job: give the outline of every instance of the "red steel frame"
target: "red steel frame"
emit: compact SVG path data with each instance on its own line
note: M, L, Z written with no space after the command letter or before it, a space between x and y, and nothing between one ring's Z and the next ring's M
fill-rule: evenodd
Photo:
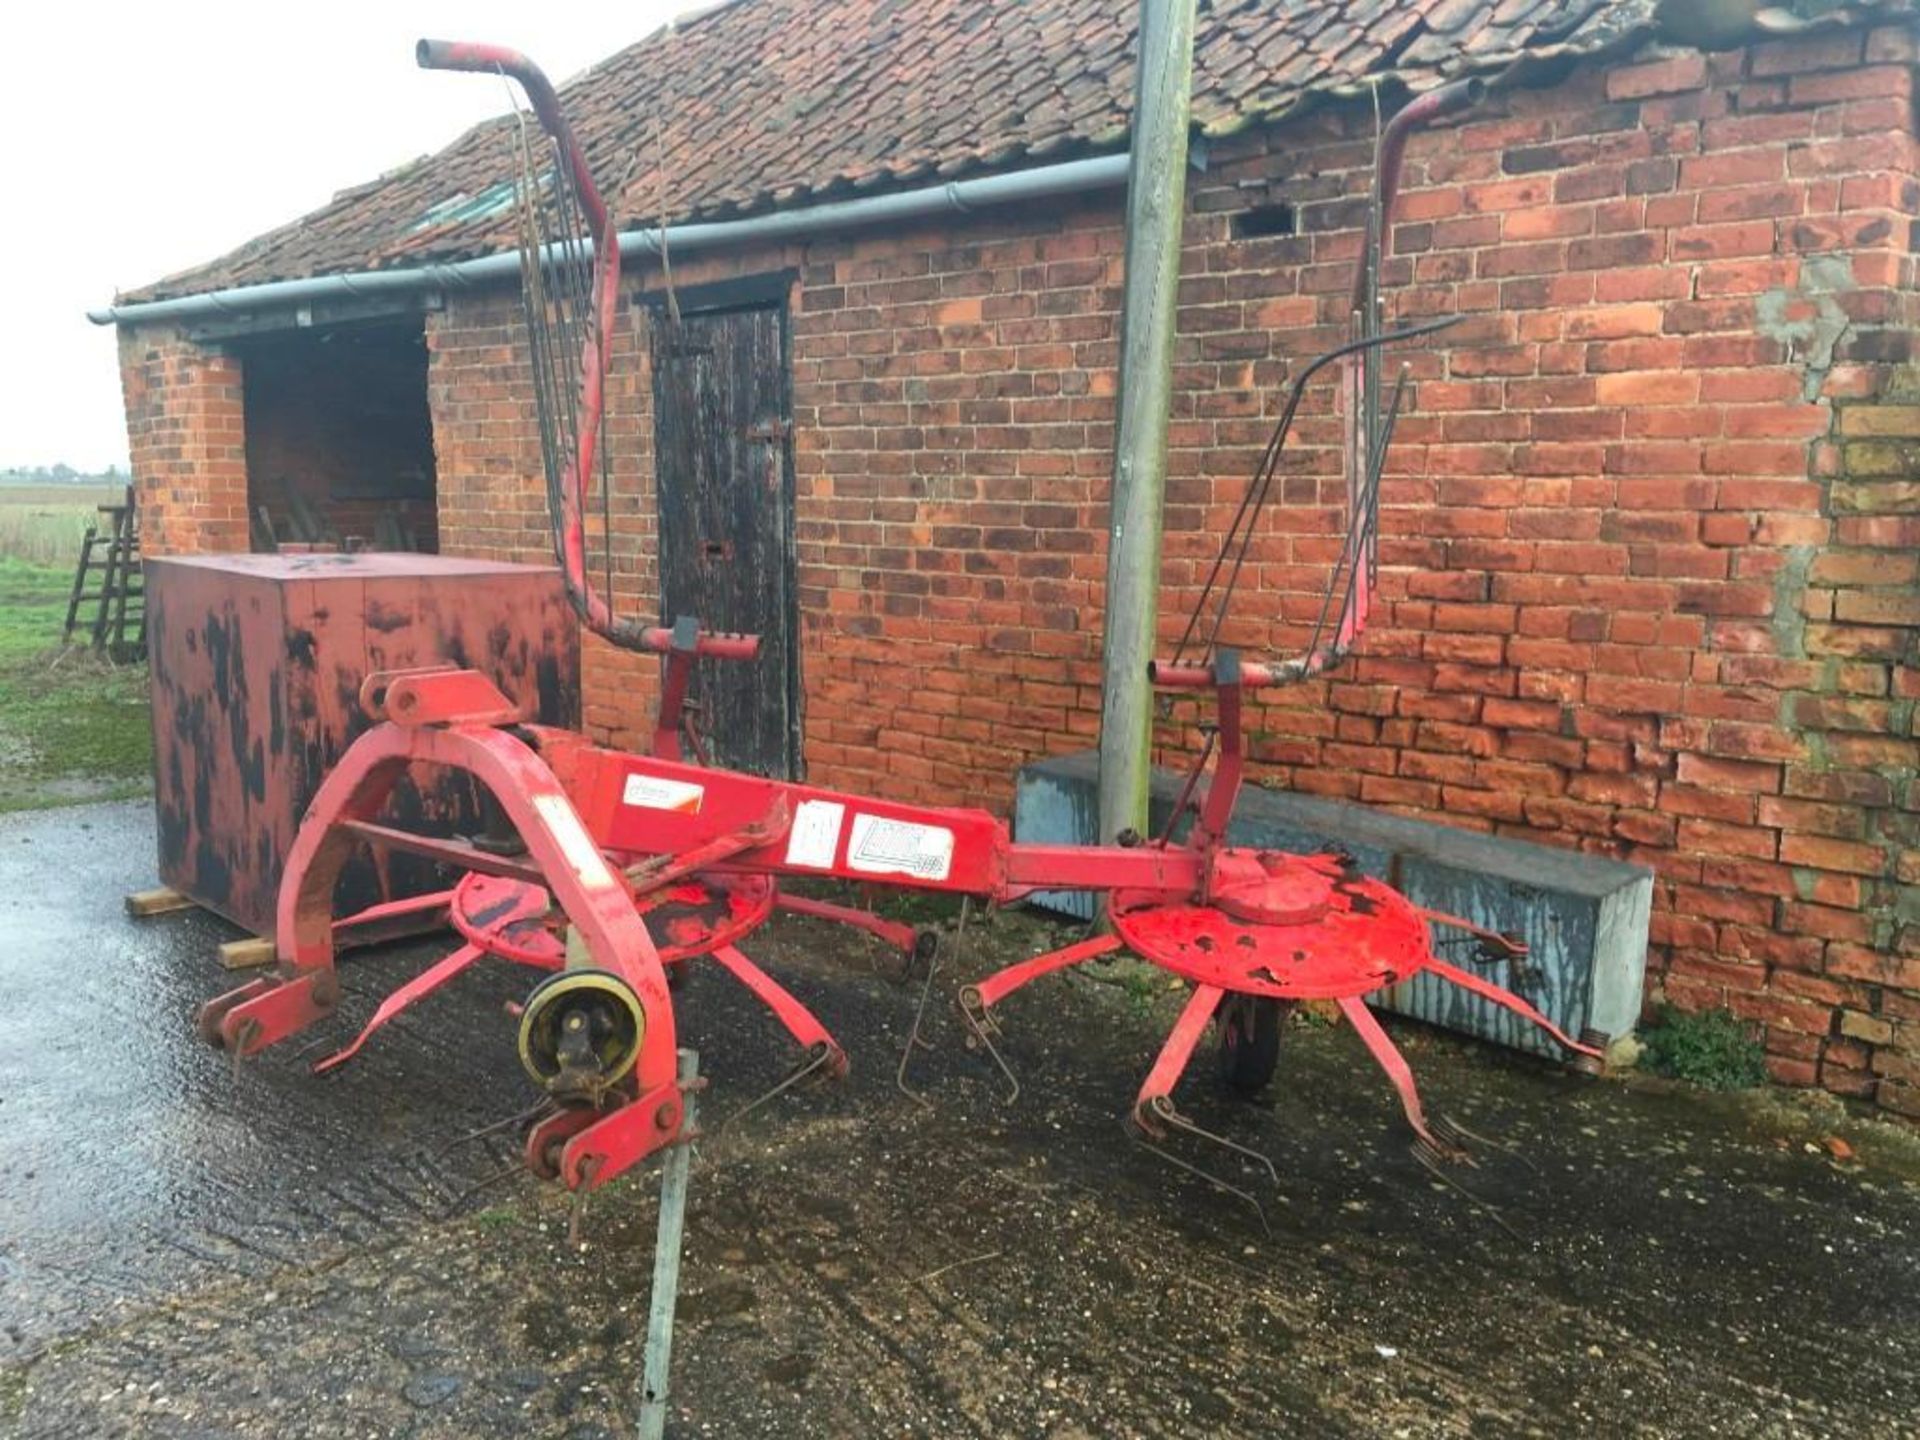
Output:
M318 792L289 860L280 900L279 972L220 998L203 1012L202 1028L236 1054L251 1055L329 1015L338 999L331 900L334 881L352 846L364 839L488 870L534 871L577 932L592 966L620 978L636 996L646 1019L632 1093L606 1113L568 1111L541 1127L530 1150L540 1168L572 1186L603 1184L678 1135L674 1019L660 957L636 907L633 875L667 879L691 872L824 877L1010 901L1039 888L1126 892L1135 909L1245 906L1253 932L1291 945L1299 927L1269 900L1304 868L1331 873L1330 864L1230 848L1223 836L1241 780L1239 691L1265 674L1245 665L1231 683L1211 675L1220 704L1221 757L1188 843L1151 846L1016 845L1003 822L982 810L905 804L596 746L574 732L536 726L499 727L498 694L474 672L432 669L377 677L367 695L384 699L383 721L356 741ZM466 771L491 792L527 847L525 861L503 861L478 849L370 825L400 772L415 763ZM1133 948L1195 980L1194 996L1139 1094L1133 1116L1151 1134L1180 1121L1169 1095L1226 990L1269 992L1226 969L1194 971L1191 955L1176 964L1152 930L1141 930ZM1357 997L1381 984L1361 943L1334 996L1396 1085L1415 1132L1432 1141L1403 1062ZM965 1012L979 1029L990 1006L1030 980L1116 949L1120 940L1104 936L1011 967L963 994ZM1517 997L1442 962L1429 949L1393 957L1395 980L1426 968L1539 1024L1570 1049L1585 1051ZM1418 910L1375 881L1367 903L1397 902L1409 915L1486 934L1465 922ZM759 993L772 984L728 945L713 955ZM473 962L469 944L435 970L436 983ZM1158 683L1190 689L1201 680L1189 671L1162 669ZM789 1022L798 1039L831 1042Z
M805 1060L780 1088L816 1071L838 1078L848 1070L845 1052L806 1006L737 949L735 943L765 922L775 906L860 929L913 957L931 937L901 923L827 901L781 895L769 875L695 873L745 847L757 832L751 826L671 857L653 856L622 875L665 966L706 954L760 1000L803 1049ZM354 1058L378 1030L488 956L552 973L567 968L566 945L550 923L552 900L538 864L504 852L491 836L486 860L471 856L470 848L344 817L337 824L387 850L407 850L477 865L453 888L430 897L431 904L462 938L462 946L388 995L351 1043L314 1065L316 1074L335 1069ZM470 672L431 666L409 674L377 674L362 686L362 703L371 715L417 726L457 721L476 726L506 724L514 714ZM705 634L693 620L640 632L639 644L668 657L661 713L652 744L656 757L678 762L682 735L671 719L681 711L695 657L750 659L758 650L755 636ZM252 1010L243 1010L230 1028L237 1053L245 1054L245 1038L263 1036ZM369 914L334 923L336 940L345 939L376 917ZM237 1008L265 993L251 991L230 998ZM228 1034L215 1025L211 1035L225 1043Z

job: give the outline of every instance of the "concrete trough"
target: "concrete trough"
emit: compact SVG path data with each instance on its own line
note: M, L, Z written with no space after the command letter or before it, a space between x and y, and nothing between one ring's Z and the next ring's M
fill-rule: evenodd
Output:
M1471 944L1441 954L1522 995L1571 1035L1592 1030L1612 1040L1633 1031L1640 1014L1653 883L1652 870L1618 861L1381 813L1349 803L1249 787L1242 792L1228 837L1233 843L1303 852L1344 849L1364 871L1393 885L1419 905L1526 939L1531 953L1523 966L1477 966ZM1088 750L1027 765L1018 773L1014 828L1018 840L1040 843L1092 843L1095 838L1097 755ZM1510 1012L1424 974L1375 998L1385 1009L1525 1051L1562 1058L1552 1041ZM1162 829L1177 797L1181 777L1155 770L1150 791L1154 832ZM1089 892L1044 892L1033 903L1090 920L1095 908Z

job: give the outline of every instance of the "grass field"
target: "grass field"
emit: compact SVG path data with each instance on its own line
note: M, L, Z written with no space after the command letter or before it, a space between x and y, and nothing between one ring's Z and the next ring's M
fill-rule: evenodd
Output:
M111 667L84 648L63 649L60 640L79 531L73 532L73 548L60 565L31 564L9 553L0 553L0 812L98 799L121 798L144 793L150 786L151 738L144 665ZM18 532L0 528L1 552ZM10 507L0 505L0 524L10 517Z
M40 566L71 567L75 564L85 527L102 521L96 506L120 501L125 491L118 486L32 484L0 481L0 557L9 557Z
M86 526L101 522L96 506L121 499L121 487L0 482L0 812L94 799L119 798L144 792L150 784L151 742L144 666L111 667L85 648L63 649L61 635L72 575Z

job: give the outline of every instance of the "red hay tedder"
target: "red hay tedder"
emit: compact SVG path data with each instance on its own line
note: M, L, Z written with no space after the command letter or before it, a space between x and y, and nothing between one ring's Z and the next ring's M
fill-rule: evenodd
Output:
M967 1025L996 1062L994 1007L1029 981L1123 948L1191 985L1190 998L1141 1088L1131 1118L1143 1133L1217 1140L1178 1111L1172 1093L1210 1021L1219 1026L1230 1081L1256 1089L1272 1075L1280 1018L1300 1000L1334 1001L1389 1077L1428 1160L1456 1155L1459 1134L1428 1124L1407 1065L1369 1010L1365 997L1426 970L1529 1019L1570 1050L1593 1056L1520 998L1434 954L1434 925L1470 932L1487 962L1520 958L1525 948L1456 917L1427 912L1337 854L1302 855L1232 846L1227 835L1243 777L1242 708L1248 693L1293 682L1337 664L1365 629L1373 590L1379 477L1405 387L1404 371L1381 408L1381 349L1439 328L1379 329L1378 262L1402 147L1411 128L1471 101L1466 85L1433 92L1405 108L1385 130L1348 343L1303 367L1183 641L1183 652L1218 599L1199 658L1155 665L1150 681L1168 694L1212 692L1215 727L1164 834L1090 847L1014 843L1005 824L984 810L906 804L695 764L682 756L679 714L695 657L752 661L755 639L621 620L590 577L584 520L600 448L606 356L620 268L615 229L546 77L518 53L474 45L422 41L417 56L425 68L505 73L523 85L549 141L539 175L523 130L523 281L558 555L581 619L615 644L665 657L662 712L649 754L606 748L569 731L528 724L482 675L450 667L371 676L361 698L375 725L348 749L316 795L289 858L278 900L278 971L209 1002L198 1017L204 1036L242 1058L332 1016L339 997L331 900L341 865L360 843L420 854L466 872L446 898L460 947L388 997L354 1043L315 1068L341 1064L395 1014L488 955L544 972L519 1014L519 1056L544 1097L526 1136L527 1165L577 1191L600 1186L680 1138L687 1124L668 968L709 956L769 1007L805 1052L784 1086L812 1071L841 1072L846 1054L815 1017L736 947L779 907L858 925L930 964L930 937L856 910L780 894L785 877L831 878L1008 903L1043 888L1106 894L1111 931L1005 968L960 992ZM1253 664L1216 640L1304 386L1328 365L1338 365L1346 429L1349 530L1311 640L1300 659ZM498 823L470 842L407 834L378 819L394 781L415 764L465 772L489 795Z

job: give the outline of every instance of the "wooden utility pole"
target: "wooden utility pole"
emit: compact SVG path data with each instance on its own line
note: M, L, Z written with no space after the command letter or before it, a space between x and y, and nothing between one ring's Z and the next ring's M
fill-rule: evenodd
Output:
M1132 124L1116 445L1110 497L1097 842L1110 844L1122 830L1147 831L1152 700L1146 669L1153 656L1158 610L1164 491L1187 159L1195 0L1141 0L1137 77Z

